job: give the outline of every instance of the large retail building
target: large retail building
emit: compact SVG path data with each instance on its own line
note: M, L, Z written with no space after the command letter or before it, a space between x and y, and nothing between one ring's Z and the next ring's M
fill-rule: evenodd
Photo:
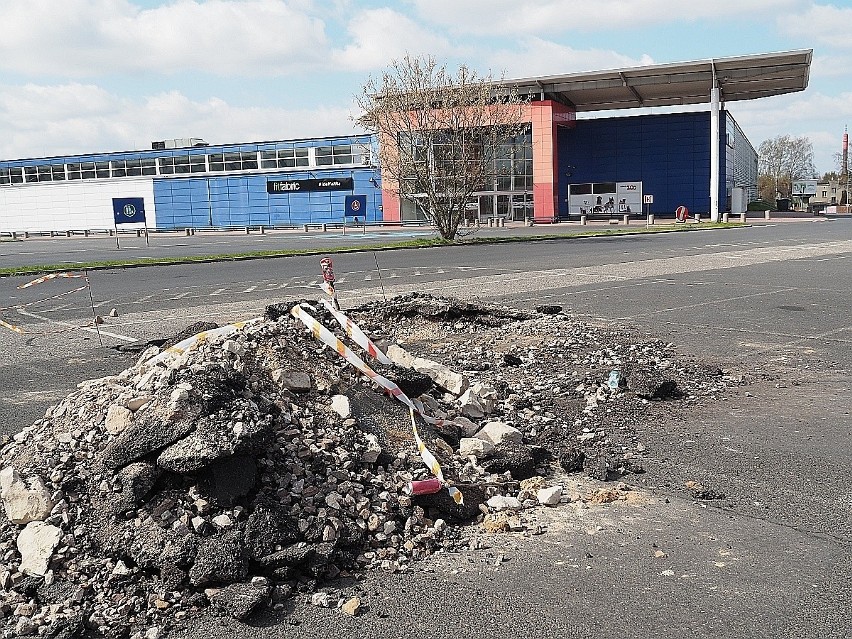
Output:
M757 161L755 150L723 104L802 90L807 87L812 51L808 50L506 81L524 96L528 133L505 144L496 153L493 180L467 204L470 216L531 219L543 223L575 218L582 214L638 215L650 205L656 214L672 214L679 205L716 218L721 211L738 211L756 195ZM376 139L366 135L207 146L199 140L169 141L144 150L0 161L0 233L112 228L117 208L129 201L142 205L149 229L299 225L342 222L354 216L369 221L409 221L421 215L411 203L382 188L381 170L376 164ZM605 111L707 104L705 111L599 117ZM578 118L577 113L594 113L594 117Z

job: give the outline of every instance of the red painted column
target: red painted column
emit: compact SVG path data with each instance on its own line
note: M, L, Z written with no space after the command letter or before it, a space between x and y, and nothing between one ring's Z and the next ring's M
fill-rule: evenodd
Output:
M529 112L532 128L533 166L533 191L534 221L541 223L549 223L556 220L558 209L558 167L557 128L561 126L573 126L576 116L575 112L568 107L553 101L548 100L530 103Z

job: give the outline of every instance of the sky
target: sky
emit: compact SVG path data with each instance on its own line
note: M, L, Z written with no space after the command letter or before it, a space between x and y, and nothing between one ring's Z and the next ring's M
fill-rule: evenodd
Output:
M809 87L803 92L727 105L754 146L777 135L807 136L813 144L816 169L821 173L836 169L834 154L840 151L844 126L852 122L852 0L821 2L802 0L533 0L47 0L0 0L0 160L150 148L151 141L197 136L212 144L342 135L357 131L352 119L358 114L354 99L370 76L376 77L395 57L429 55L453 68L463 64L496 77L517 78L800 49L814 49Z

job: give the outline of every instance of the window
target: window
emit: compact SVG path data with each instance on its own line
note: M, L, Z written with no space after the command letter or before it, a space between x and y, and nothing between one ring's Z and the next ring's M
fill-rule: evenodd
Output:
M258 168L257 152L232 152L221 154L211 154L209 157L210 167L210 171L233 171L254 170Z
M337 145L333 146L324 146L316 147L316 162L317 166L325 166L349 164L353 164L353 149L351 145Z
M164 157L158 159L161 175L201 173L206 171L206 156L198 154L189 154L180 156Z
M308 148L291 148L289 149L281 149L261 152L261 168L268 169L305 167L309 166Z
M0 168L0 185L18 184L23 182L23 170L19 167L14 167L12 168Z

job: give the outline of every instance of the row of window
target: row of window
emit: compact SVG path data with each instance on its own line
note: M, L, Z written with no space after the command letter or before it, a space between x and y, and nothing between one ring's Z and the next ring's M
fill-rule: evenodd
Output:
M264 169L286 169L348 165L369 165L371 161L370 147L361 144L282 149L269 151L179 155L167 157L58 164L50 164L22 167L0 168L0 185L117 177L196 174L210 172L237 172Z

